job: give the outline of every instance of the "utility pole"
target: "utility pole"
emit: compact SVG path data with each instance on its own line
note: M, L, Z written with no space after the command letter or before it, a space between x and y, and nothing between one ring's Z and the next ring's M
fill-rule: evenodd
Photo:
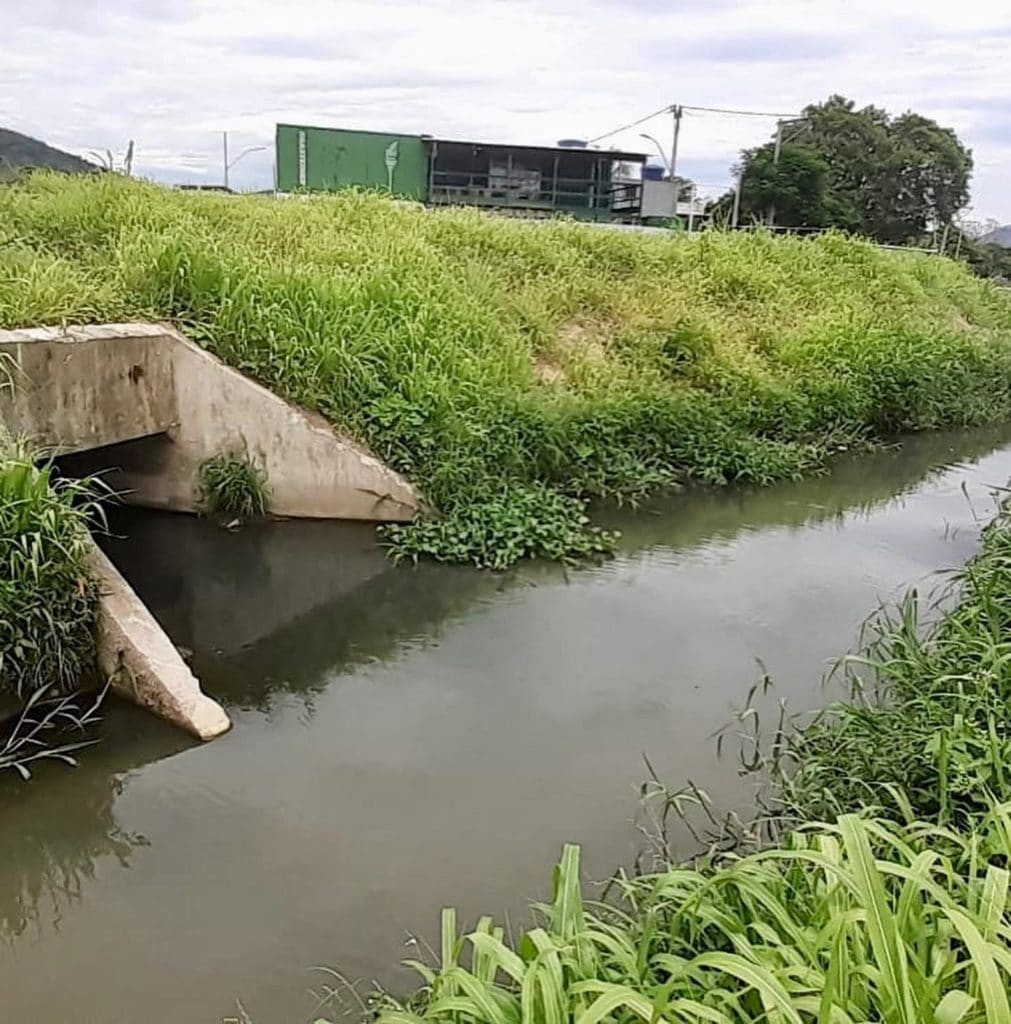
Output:
M697 186L693 181L690 188L689 200L688 232L691 233L693 229L696 203Z
M223 153L223 183L226 190L229 188L229 174L228 151L228 131L222 131Z
M776 168L779 162L782 144L783 124L782 120L777 121L774 149L773 164ZM775 204L774 199L770 204L768 216L768 223L771 228L774 225L775 217Z
M735 187L731 224L732 229L736 230L738 226L744 169L743 162L738 174Z
M677 175L676 177L679 137L683 110L681 105L675 105L671 108L674 118L673 136L669 171L671 180L674 184L676 189ZM675 203L678 197L675 196Z

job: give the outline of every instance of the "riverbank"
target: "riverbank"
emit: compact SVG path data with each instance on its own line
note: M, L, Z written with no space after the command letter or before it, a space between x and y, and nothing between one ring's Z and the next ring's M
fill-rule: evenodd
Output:
M382 994L377 1000L379 1024L468 1021L492 1024L526 1020L749 1022L763 1020L999 1021L1011 1019L1011 915L1008 910L1011 846L1011 674L1011 516L1005 508L985 531L981 551L954 580L948 609L924 630L922 617L937 605L913 593L895 614L884 613L869 624L869 645L847 662L854 699L834 705L803 730L774 737L773 779L780 787L776 819L767 823L779 841L742 857L740 849L638 877L617 876L613 903L584 907L577 846L567 846L555 874L553 902L537 911L539 925L516 938L486 916L467 934L458 931L454 911L443 912L439 953L432 962L415 964L423 986L404 1001Z
M655 237L602 231L569 223L529 225L464 210L435 211L358 192L298 201L186 194L111 176L70 180L42 174L0 192L0 326L155 318L170 319L215 353L295 402L319 411L419 483L439 515L386 535L394 553L503 567L526 556L565 560L608 553L615 539L589 522L582 499L602 494L632 498L680 481L767 483L820 467L838 448L898 432L993 421L1011 415L1011 299L951 261L880 249L834 235L805 240L753 234Z

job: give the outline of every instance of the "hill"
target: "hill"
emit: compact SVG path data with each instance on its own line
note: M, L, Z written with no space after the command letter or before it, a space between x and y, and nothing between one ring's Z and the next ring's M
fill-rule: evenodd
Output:
M70 177L40 173L0 193L0 327L163 318L290 400L320 412L418 483L440 516L387 535L396 552L503 567L522 557L574 558L607 550L613 539L590 526L584 499L600 495L640 496L651 489L689 481L766 483L819 467L838 447L908 431L1000 419L1011 415L1011 298L955 261L922 253L890 251L833 233L810 239L757 232L651 235L611 232L563 220L529 224L465 209L433 210L360 190L296 200L180 192L110 174Z
M1006 248L1011 248L1011 223L997 228L980 237L977 241L982 244L996 244Z
M0 128L0 179L12 176L23 168L45 168L68 173L85 173L97 170L96 166L81 158L50 146L40 140L9 129Z

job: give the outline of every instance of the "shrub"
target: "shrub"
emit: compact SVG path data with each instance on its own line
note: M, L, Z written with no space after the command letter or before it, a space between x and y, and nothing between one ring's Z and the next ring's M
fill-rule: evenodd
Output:
M199 466L199 494L201 506L210 515L239 519L244 521L264 517L268 514L270 495L265 471L253 463L247 456L232 452L222 452L207 459Z

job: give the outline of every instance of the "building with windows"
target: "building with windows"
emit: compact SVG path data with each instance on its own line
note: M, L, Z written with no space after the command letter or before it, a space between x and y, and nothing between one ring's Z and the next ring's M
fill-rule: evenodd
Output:
M433 137L279 124L276 129L277 188L280 192L336 190L350 185L377 188L433 205L459 204L497 209L520 215L539 216L566 213L580 219L638 221L641 210L645 154L592 149L577 144L552 147L506 145L452 140Z

